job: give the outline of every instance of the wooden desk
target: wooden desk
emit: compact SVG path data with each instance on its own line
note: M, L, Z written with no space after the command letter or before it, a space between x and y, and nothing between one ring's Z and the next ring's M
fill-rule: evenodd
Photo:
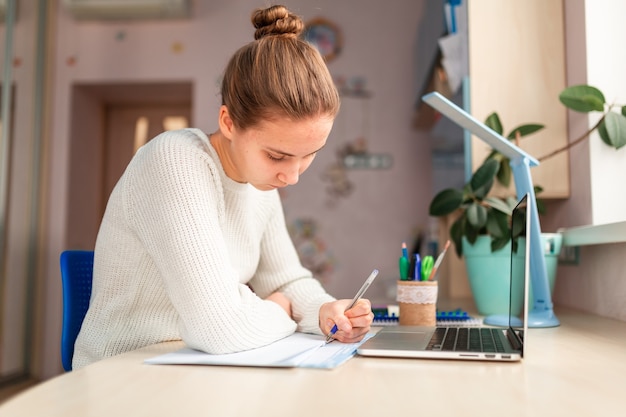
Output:
M626 323L569 311L556 311L563 325L550 329L531 329L526 356L522 363L494 363L433 360L411 360L356 357L334 370L237 368L233 367L144 365L143 359L181 348L181 342L166 343L127 353L51 379L16 396L0 407L0 416L151 416L281 416L298 417L331 415L336 416L474 416L481 410L486 415L553 416L623 415L626 404ZM602 333L613 330L612 337Z

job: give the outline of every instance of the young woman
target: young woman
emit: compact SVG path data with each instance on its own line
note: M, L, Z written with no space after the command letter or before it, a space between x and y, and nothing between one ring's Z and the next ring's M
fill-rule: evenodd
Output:
M324 147L340 105L338 94L323 59L314 47L298 38L304 26L302 20L280 5L253 12L252 23L256 29L255 40L236 52L225 69L217 131L208 136L196 129L169 131L156 137L138 151L111 194L96 242L92 296L89 308L75 346L73 365L74 370L100 359L159 342L182 339L189 347L216 354L247 350L272 343L297 331L325 334L336 324L339 330L333 337L342 342L359 342L369 330L373 317L369 301L364 299L344 313L351 300L334 300L301 264L289 236L277 189L297 183L300 175L309 167L318 151Z

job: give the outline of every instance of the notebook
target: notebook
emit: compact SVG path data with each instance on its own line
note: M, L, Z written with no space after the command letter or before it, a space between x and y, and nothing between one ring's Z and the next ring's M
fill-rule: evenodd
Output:
M358 355L367 356L409 358L452 359L498 361L520 361L523 357L527 331L528 298L529 288L529 274L530 240L528 234L530 230L530 210L526 209L529 196L525 194L513 210L511 231L521 228L522 234L511 244L511 265L509 273L510 284L509 289L509 314L503 318L509 327L460 326L444 326L426 327L401 325L384 327L374 336L361 345L357 350Z

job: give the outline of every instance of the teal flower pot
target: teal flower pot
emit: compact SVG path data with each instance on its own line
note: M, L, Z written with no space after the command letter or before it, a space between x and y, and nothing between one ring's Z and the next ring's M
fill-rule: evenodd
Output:
M511 252L510 243L500 250L491 253L491 240L490 236L480 236L473 245L463 238L463 251L470 287L479 315L505 315L509 314L510 284L510 271L511 265L510 260ZM562 235L554 233L542 233L542 240L545 250L545 260L551 294L553 294L558 262L558 258L562 245ZM513 294L513 301L512 306L513 312L516 316L521 313L522 294ZM530 306L533 306L532 295L532 282L530 288Z

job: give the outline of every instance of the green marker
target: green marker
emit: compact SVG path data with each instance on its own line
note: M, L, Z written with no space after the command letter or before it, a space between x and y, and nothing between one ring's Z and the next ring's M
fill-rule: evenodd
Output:
M399 259L399 265L400 279L404 281L404 280L408 280L409 264L409 260L403 256L402 255Z

